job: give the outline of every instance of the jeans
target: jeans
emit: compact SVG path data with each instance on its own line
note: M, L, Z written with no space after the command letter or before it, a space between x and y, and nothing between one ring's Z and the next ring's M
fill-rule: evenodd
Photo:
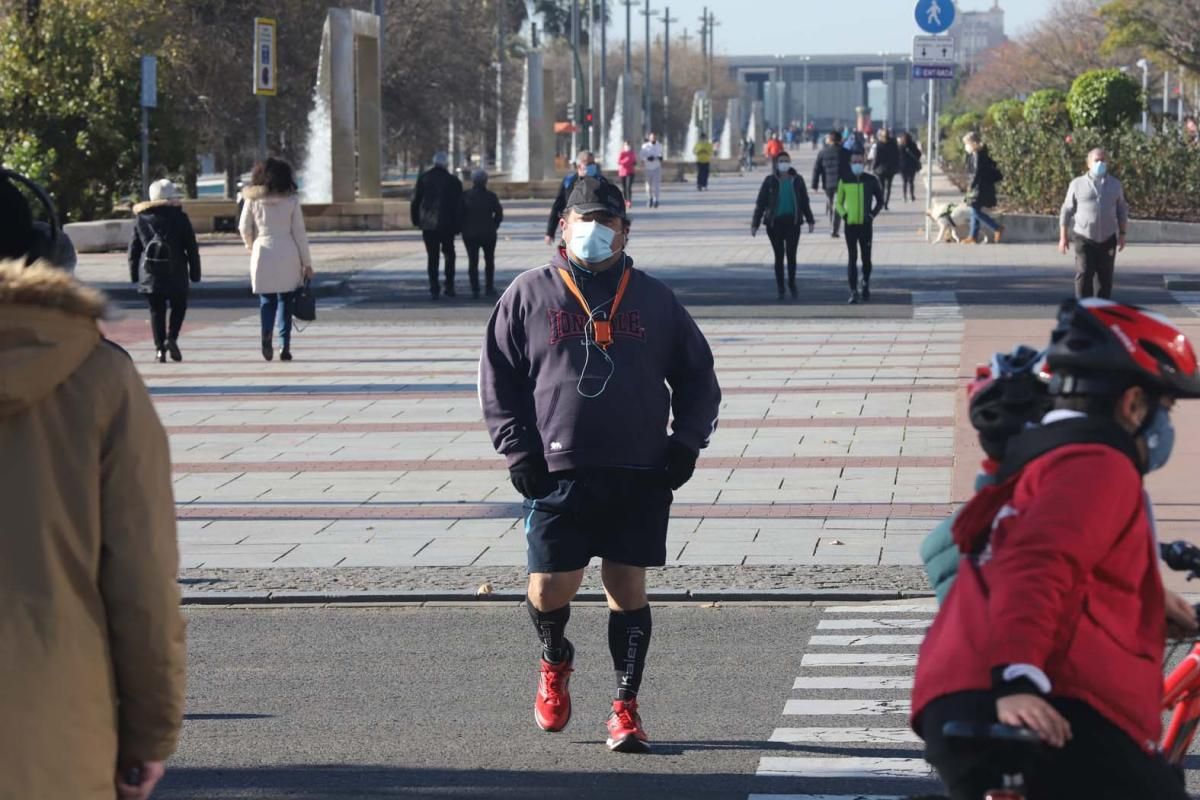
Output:
M272 335L272 325L277 319L280 338L280 344L283 349L289 349L292 324L292 315L296 291L275 294L260 294L261 335L264 340L269 340Z
M981 221L986 224L994 230L999 229L1000 225L978 205L972 203L971 207L971 215L969 237L973 239L977 237Z
M845 228L845 238L848 255L848 262L847 275L849 286L852 292L857 292L859 288L858 280L859 276L857 261L861 251L863 284L869 283L872 271L872 262L871 257L873 233L872 223L857 225L847 224Z
M827 199L827 204L826 208L828 217L832 223L832 231L835 236L840 229L842 218L835 210L837 188L836 183L832 188L827 185L825 191Z
M150 314L152 334L156 348L161 350L166 341L173 341L179 337L188 306L188 297L186 293L178 294L153 294L147 295ZM167 308L170 305L169 327L168 325Z
M1118 240L1115 235L1105 242L1097 242L1078 235L1072 235L1073 239L1077 272L1075 278L1075 293L1077 298L1097 297L1106 299L1111 298Z
M439 250L444 257L445 265L445 283L447 292L453 291L455 272L455 234L436 231L423 231L422 234L427 254L427 269L431 294L436 297L441 293L438 280Z
M771 225L767 225L767 234L774 251L774 266L778 289L781 294L785 289L784 277L784 263L786 258L787 267L788 285L794 288L797 265L797 249L801 231L800 226L791 217L781 217L774 220Z
M479 274L478 270L480 250L482 249L485 263L485 284L488 291L494 289L495 257L495 250L497 242L497 234L484 237L473 237L464 235L463 239L468 258L468 269L470 285L474 294L478 295L480 289Z

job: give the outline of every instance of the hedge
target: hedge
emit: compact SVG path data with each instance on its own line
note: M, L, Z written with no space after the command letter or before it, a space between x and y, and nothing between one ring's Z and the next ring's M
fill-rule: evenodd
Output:
M1094 128L1114 130L1131 125L1142 109L1142 94L1140 86L1133 78L1117 69L1105 69L1086 72L1075 79L1067 96L1067 105L1072 125L1076 128Z

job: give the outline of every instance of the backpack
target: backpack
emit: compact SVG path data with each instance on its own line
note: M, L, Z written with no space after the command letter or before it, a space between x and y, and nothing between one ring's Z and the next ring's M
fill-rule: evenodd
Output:
M141 259L141 267L145 274L158 278L169 276L172 268L172 249L158 230L139 219L138 225L142 234L149 234L149 239L144 244ZM143 241L147 237L143 235Z

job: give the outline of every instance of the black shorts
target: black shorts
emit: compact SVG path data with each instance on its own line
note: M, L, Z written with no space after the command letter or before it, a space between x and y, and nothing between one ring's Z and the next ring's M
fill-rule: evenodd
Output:
M524 501L525 515L524 521L528 550L528 570L532 573L568 572L585 568L594 556L637 567L663 566L666 561L666 536L673 494L660 473L642 470L622 469L603 469L555 473L556 488L546 497Z

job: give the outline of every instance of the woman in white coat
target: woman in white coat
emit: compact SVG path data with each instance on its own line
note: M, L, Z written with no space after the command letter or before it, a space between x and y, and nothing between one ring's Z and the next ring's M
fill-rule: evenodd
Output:
M273 359L272 328L277 319L280 338L280 360L292 361L290 346L293 306L297 289L314 276L300 201L291 166L281 159L269 158L255 166L250 186L243 190L244 203L239 228L243 241L252 254L250 267L252 291L259 295L262 327L262 355L267 362Z

